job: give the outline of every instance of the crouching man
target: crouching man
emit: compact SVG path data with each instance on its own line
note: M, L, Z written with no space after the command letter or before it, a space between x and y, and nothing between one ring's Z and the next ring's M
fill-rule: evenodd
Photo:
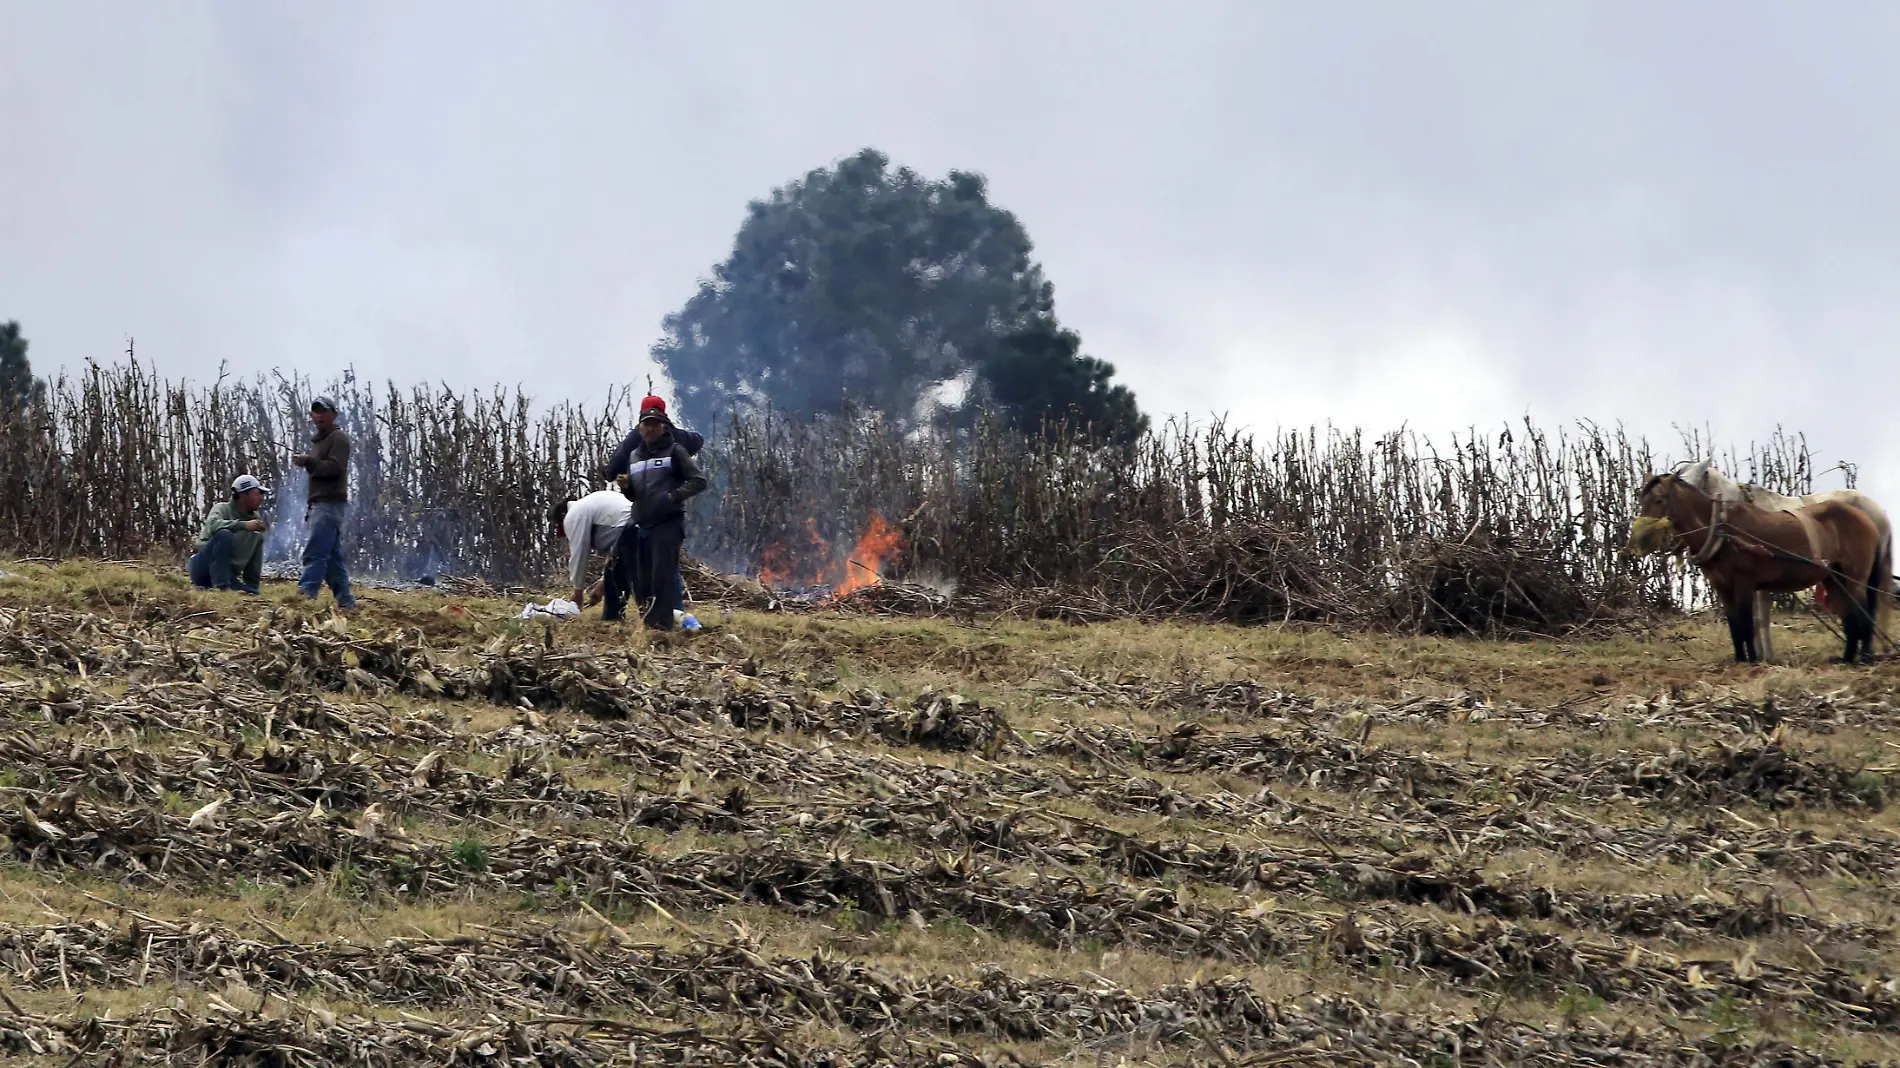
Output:
M610 569L614 552L631 513L631 501L617 488L593 492L573 502L561 501L549 511L553 536L569 541L570 555L569 571L574 603L584 608L600 598L599 584L591 588L586 585L590 553L597 552L606 557Z
M204 520L187 567L191 581L196 587L234 590L256 595L261 577L263 535L269 524L258 514L266 491L257 478L245 473L232 483L230 500L214 506Z
M637 429L641 439L631 452L624 492L631 504L631 516L619 539L605 582L604 620L620 620L628 595L645 607L643 615L647 627L667 631L675 626L674 613L679 607L678 569L684 537L685 501L707 489L708 482L687 449L673 436L663 402L655 396L644 399Z

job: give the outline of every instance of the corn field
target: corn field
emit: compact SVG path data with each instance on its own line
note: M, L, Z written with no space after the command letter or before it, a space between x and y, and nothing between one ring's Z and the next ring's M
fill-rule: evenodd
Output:
M1529 424L1437 442L1409 432L1378 437L1328 427L1258 436L1221 424L1168 423L1129 448L1106 448L1062 429L1029 439L988 424L903 431L876 418L850 415L812 420L765 417L712 432L703 460L716 489L697 500L688 543L696 554L728 570L753 573L769 555L793 559L814 576L843 555L874 514L900 525L905 549L881 564L886 576L955 584L998 608L1077 618L1188 615L1245 622L1299 620L1448 633L1552 632L1695 603L1702 594L1680 571L1619 556L1641 480L1671 459L1717 452L1697 437L1670 458L1623 431L1586 424L1552 433ZM204 513L239 472L255 473L273 490L269 559L295 559L302 539L303 476L287 460L308 438L309 383L277 376L194 387L128 361L52 381L44 406L0 416L0 549L21 556L135 557L187 551ZM596 403L536 404L519 389L478 392L350 381L328 387L354 444L349 545L357 569L398 579L460 574L499 583L537 583L557 572L562 548L547 532L547 506L599 486L597 468L633 422L635 396L625 389ZM1817 470L1803 438L1778 435L1765 446L1716 455L1721 469L1784 492L1809 492Z
M305 382L276 377L201 387L167 381L141 364L86 369L85 373L51 383L44 408L0 416L0 546L26 555L130 557L187 551L207 508L227 497L229 483L238 473L255 473L272 490L266 551L271 560L294 559L301 549L306 478L289 460L309 442L308 405L319 392ZM437 573L478 575L510 582L545 576L555 560L544 513L557 494L584 492L595 470L633 421L632 400L622 391L597 408L569 404L538 411L520 390L462 393L425 387L372 386L350 380L321 390L339 403L339 423L352 438L351 502L347 541L357 568L407 579Z

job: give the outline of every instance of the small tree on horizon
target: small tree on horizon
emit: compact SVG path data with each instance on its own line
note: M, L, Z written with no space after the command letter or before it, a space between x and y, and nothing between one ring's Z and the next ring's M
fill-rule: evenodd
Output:
M44 382L33 375L27 353L29 345L17 321L0 322L0 412L8 412L41 406L44 402L46 389Z
M1025 432L1058 422L1091 429L1099 437L1127 445L1149 429L1149 418L1141 412L1130 388L1111 382L1116 370L1112 364L1080 353L1081 339L1078 333L1062 328L1051 318L1037 321L1007 337L981 368L980 386L989 401Z

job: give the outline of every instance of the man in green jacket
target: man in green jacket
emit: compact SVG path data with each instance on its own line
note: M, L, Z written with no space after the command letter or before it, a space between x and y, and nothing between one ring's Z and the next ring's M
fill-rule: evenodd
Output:
M253 475L243 474L231 486L231 500L214 506L205 518L187 567L191 580L196 587L258 593L263 557L263 535L269 524L257 513L266 494L263 485Z

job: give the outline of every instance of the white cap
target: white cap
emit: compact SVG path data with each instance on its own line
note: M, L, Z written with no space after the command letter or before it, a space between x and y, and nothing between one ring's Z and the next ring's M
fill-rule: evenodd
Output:
M231 490L234 495L253 490L264 490L265 488L257 478L249 474L242 474L232 483Z

